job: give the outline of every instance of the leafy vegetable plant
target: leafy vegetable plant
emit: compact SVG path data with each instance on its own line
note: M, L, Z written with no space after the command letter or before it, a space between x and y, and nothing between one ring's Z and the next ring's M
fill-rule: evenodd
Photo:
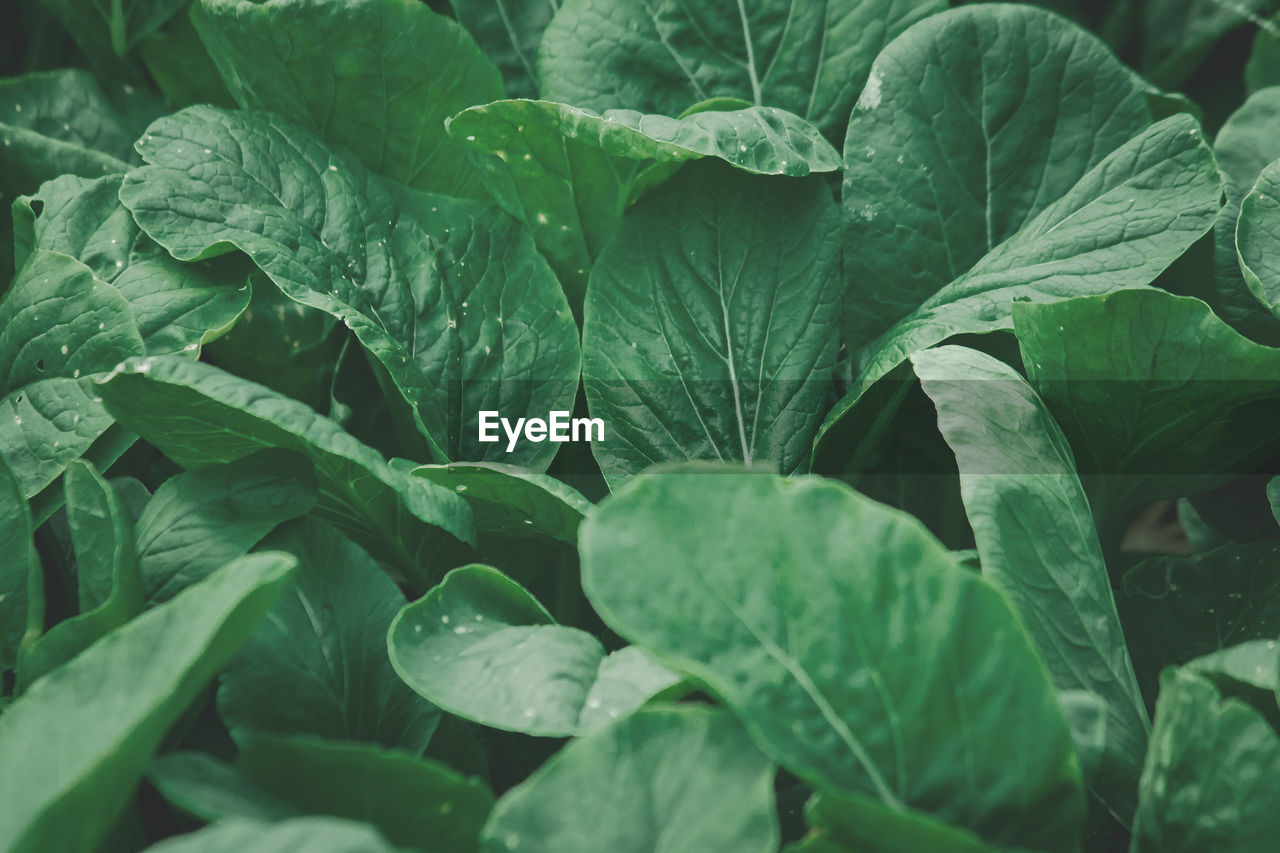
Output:
M1280 826L1280 95L1280 4L1265 0L984 3L902 0L16 0L0 42L0 853L391 853L901 853L1273 851Z

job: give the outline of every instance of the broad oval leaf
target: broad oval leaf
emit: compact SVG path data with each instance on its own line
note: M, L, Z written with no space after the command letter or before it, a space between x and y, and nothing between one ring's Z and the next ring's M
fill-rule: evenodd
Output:
M70 461L81 456L111 425L112 421L96 399L90 377L111 370L120 360L145 353L144 344L129 305L115 288L97 279L90 268L66 255L40 250L32 254L0 302L0 449L21 483L24 496L31 497L55 480Z
M306 406L210 366L170 357L151 357L123 364L97 387L111 412L184 468L238 460L262 449L278 448L303 454L314 464L318 488L314 512L320 518L330 522L377 556L389 561L414 584L425 591L431 585L433 557L451 552L460 542L473 543L474 527L469 506L454 494L396 472L375 452Z
M696 464L663 470L637 479L603 503L584 524L580 537L584 591L608 626L717 695L742 719L758 744L783 766L822 791L874 799L891 809L915 808L1001 844L1062 851L1074 849L1084 812L1080 768L1055 692L1027 634L1001 593L961 565L913 518L864 498L841 484L818 478L791 478Z
M1129 290L1044 304L1016 304L1012 313L1026 373L1072 443L1082 476L1089 477L1095 516L1102 524L1149 500L1201 493L1229 481L1234 473L1246 473L1270 452L1276 415L1280 412L1280 350L1254 343L1220 320L1203 301L1154 289Z
M576 547L579 525L592 509L591 502L570 486L550 476L499 463L451 463L447 465L429 465L412 468L408 473L444 488L453 489L469 503L475 517L478 539L493 536L511 539L545 537Z
M244 272L233 263L204 261L193 264L179 263L143 234L118 198L122 175L114 175L94 180L65 176L43 184L36 193L20 198L14 205L19 218L14 227L31 229L32 247L66 254L88 265L100 280L113 285L129 304L149 355L195 353L201 346L226 331L246 309L251 295Z
M1241 203L1240 216L1236 226L1236 244L1240 267L1249 290L1273 314L1280 315L1280 265L1275 259L1280 242L1280 201L1276 200L1280 192L1280 160L1276 160L1262 170L1252 188Z
M1012 311L1015 302L1046 302L1146 286L1210 228L1221 205L1222 183L1212 154L1194 120L1183 113L1156 124L1111 153L1063 195L957 279L940 290L858 353L854 388L830 411L819 433L815 453L840 433L841 423L872 384L903 363L913 353L960 334L976 334L1013 328Z
M1126 821L1131 820L1150 726L1129 655L1088 500L1064 436L1040 398L1018 373L993 357L962 347L944 346L914 354L911 361L924 390L938 410L938 427L956 455L965 509L976 540L983 575L1004 590L1022 618L1059 690L1086 690L1104 700L1106 741L1102 767L1091 783L1105 804Z
M451 713L488 726L540 736L565 737L590 731L634 710L655 695L679 684L680 678L633 647L608 655L596 637L575 628L557 625L548 612L524 588L490 567L474 565L453 570L420 601L405 606L392 623L386 639L396 671L414 690Z
M555 278L519 225L489 206L386 186L351 157L330 149L303 127L265 113L230 112L197 106L154 123L138 145L150 166L129 173L119 195L144 231L180 260L192 260L240 248L292 299L340 318L386 370L402 395L414 407L437 460L490 458L544 468L556 451L552 443L525 443L512 454L477 440L474 412L496 409L508 417L571 409L580 366L573 316Z
M0 846L5 852L95 851L128 800L161 738L264 616L293 566L292 557L276 554L261 554L235 561L165 605L153 609L103 638L64 666L40 679L0 717L0 751L6 759L0 771L0 824L7 829Z
M714 156L751 173L801 175L840 168L840 157L814 126L783 110L758 107L740 110L699 112L681 119L626 110L608 110L603 115L582 108L546 101L508 100L472 107L449 121L450 134L486 153L478 158L491 194L504 209L525 223L578 307L593 263L616 230L625 210L645 191L669 177L684 161Z
M741 853L771 853L777 849L779 832L774 808L773 765L756 749L738 722L727 712L696 706L644 709L608 728L571 742L499 801L483 831L484 850L500 853L646 853L660 848L666 853L703 853L714 850Z
M849 229L846 252L845 338L849 347L862 348L963 274L1066 194L1109 154L1147 127L1151 118L1138 81L1095 36L1064 19L1033 6L985 4L967 6L931 17L899 36L876 58L867 87L853 113L845 136L843 204Z
M242 108L268 110L307 125L331 143L350 150L373 171L409 186L453 196L477 196L482 190L460 144L447 136L443 121L466 107L503 98L501 75L461 25L412 0L280 0L266 4L240 0L199 0L193 7L192 21L231 93Z
M744 176L718 164L696 164L683 179L658 190L637 206L593 270L586 300L583 339L584 382L591 413L606 422L606 439L591 446L607 480L614 486L654 462L690 459L736 460L789 472L805 468L808 447L835 372L840 287L838 265L839 215L821 181Z
M159 486L142 511L136 525L137 548L145 599L150 603L163 602L233 559L243 555L279 524L310 512L316 500L316 476L308 459L297 453L279 450L262 450L223 464L208 465L172 476Z
M1263 853L1272 849L1280 826L1280 814L1273 806L1280 789L1280 739L1263 716L1240 700L1224 699L1208 680L1186 669L1168 670L1162 677L1151 744L1143 776L1131 850L1136 853L1217 850Z
M279 528L261 547L291 553L299 560L298 569L269 614L221 677L217 698L219 716L236 741L243 741L256 732L362 741L421 754L434 734L440 711L414 694L397 676L387 653L387 631L404 601L402 593L363 550L328 525L310 519Z
M887 43L914 23L946 8L942 0L740 0L736 9L707 2L660 3L632 0L565 0L544 34L540 49L538 68L543 97L598 110L619 107L676 116L692 105L716 97L738 97L758 106L775 106L797 114L829 133L842 128L874 58Z
M310 853L394 853L397 849L372 827L365 823L324 816L296 818L272 824L242 818L222 821L196 832L168 839L147 849L149 853L296 853L304 850Z

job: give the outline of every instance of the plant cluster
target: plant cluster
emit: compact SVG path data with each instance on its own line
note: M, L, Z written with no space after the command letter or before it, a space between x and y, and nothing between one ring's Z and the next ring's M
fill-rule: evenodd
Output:
M17 0L0 35L0 829L2 853L384 853L980 853L984 851L1270 851L1280 833L1280 433L1280 27L1270 0L957 4L925 0Z

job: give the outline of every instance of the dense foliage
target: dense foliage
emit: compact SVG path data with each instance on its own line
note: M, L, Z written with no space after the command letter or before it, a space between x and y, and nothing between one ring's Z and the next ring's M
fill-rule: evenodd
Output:
M1280 834L1280 365L1280 84L1280 3L1264 0L1144 0L958 4L929 0L8 0L0 15L0 845L1 853L380 853L796 853L1042 851L1270 851ZM486 440L483 412L514 422L571 413L586 435L560 443L526 428Z

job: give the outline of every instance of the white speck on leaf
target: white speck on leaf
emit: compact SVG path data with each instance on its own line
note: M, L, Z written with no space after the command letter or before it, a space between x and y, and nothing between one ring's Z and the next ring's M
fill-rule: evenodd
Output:
M539 212L536 217L539 224L545 225L548 224L548 218L546 212Z

